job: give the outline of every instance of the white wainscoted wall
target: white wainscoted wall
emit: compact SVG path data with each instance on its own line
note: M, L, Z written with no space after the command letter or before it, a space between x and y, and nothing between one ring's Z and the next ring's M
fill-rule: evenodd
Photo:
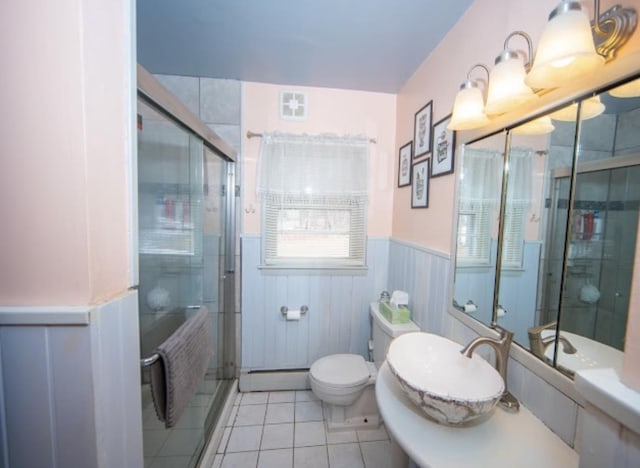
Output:
M570 397L512 357L508 364L507 384L510 391L538 418L563 440L580 454L580 466L592 468L601 466L632 467L640 466L640 435L589 404L574 391ZM447 254L391 239L389 249L389 289L404 289L410 294L413 319L425 331L441 334L463 345L478 335L449 313L449 271L451 264ZM477 351L492 362L493 357L489 347ZM573 384L564 377L559 377L566 380L566 388L572 388Z
M242 240L242 371L308 368L317 358L334 353L357 353L367 357L370 330L369 319L369 303L378 299L381 291L388 288L388 272L389 242L388 238L369 238L367 245L367 271L357 274L291 274L271 272L259 268L261 256L261 236L243 235ZM298 321L287 321L280 311L281 306L296 309L305 304L310 310Z
M0 467L64 467L75 468L143 466L138 337L138 292L130 292L120 297L96 306L72 307L0 307Z

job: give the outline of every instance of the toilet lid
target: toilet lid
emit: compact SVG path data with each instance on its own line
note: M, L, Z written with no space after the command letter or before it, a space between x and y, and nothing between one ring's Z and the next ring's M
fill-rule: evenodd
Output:
M318 381L336 387L348 387L360 385L368 381L371 375L364 359L361 355L351 354L338 354L327 356L319 359L313 363L310 369L311 376Z

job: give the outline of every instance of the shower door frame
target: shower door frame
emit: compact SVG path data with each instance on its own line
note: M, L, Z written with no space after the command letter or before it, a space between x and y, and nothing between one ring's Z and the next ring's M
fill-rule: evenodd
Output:
M209 128L182 103L161 85L151 74L138 64L137 69L137 97L179 126L201 138L203 142L203 165L204 163L204 152L207 148L224 161L226 174L224 194L225 212L225 232L223 276L223 323L222 332L223 336L222 379L216 392L204 425L205 445L199 455L200 460L206 448L206 443L215 428L228 394L232 388L234 380L237 376L237 367L235 335L235 280L236 206L235 199L238 193L235 176L236 151ZM134 222L131 227L132 237L138 238L137 202L132 204ZM132 192L137 199L137 156L133 162L132 173L135 177ZM139 254L137 244L134 243L131 255L137 259ZM138 288L139 278L137 278L134 288Z

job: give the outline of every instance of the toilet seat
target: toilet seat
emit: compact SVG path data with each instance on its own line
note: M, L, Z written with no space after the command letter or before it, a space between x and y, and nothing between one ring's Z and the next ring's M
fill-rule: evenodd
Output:
M370 379L371 375L369 367L364 359L361 355L353 354L336 354L323 357L314 362L311 367L309 372L311 377L322 384L336 388L345 388L357 386L364 384Z

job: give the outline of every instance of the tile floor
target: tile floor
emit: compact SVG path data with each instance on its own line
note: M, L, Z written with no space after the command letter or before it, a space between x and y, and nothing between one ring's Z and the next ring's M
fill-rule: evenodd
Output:
M198 447L204 446L204 429L205 419L219 382L214 379L210 379L203 382L191 402L174 428L165 430L164 423L157 418L151 398L148 384L142 387L143 399L147 403L143 411L143 434L144 464L145 468L188 468L195 465L199 452Z
M327 433L323 418L322 403L309 391L266 392L240 393L237 397L215 458L212 468L390 468L390 441L384 426L374 430L352 431Z

